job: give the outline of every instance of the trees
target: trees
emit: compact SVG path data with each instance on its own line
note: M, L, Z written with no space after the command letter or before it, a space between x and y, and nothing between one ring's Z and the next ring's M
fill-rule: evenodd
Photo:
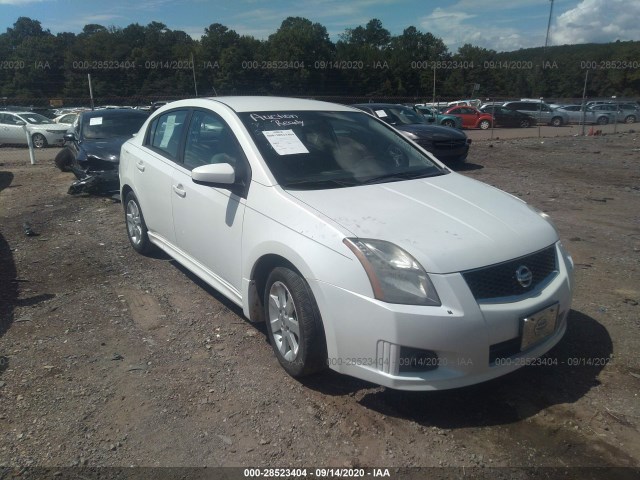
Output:
M581 96L586 69L590 71L587 92L589 96L636 96L640 94L640 70L636 53L640 48L640 42L634 41L605 44L571 45L500 52L465 44L452 54L440 38L411 26L394 36L375 18L362 25L347 29L332 43L325 26L301 17L289 17L283 20L279 28L265 40L242 35L219 23L210 23L198 40L158 22L142 25L134 23L123 28L89 23L77 34L65 32L54 35L43 28L38 20L20 16L0 37L0 95L10 98L88 97L87 74L91 73L95 96L100 97L150 97L195 96L194 73L200 95L231 94L271 94L365 96L386 97L403 96L431 98L435 74L437 96L441 98L542 96L558 98Z

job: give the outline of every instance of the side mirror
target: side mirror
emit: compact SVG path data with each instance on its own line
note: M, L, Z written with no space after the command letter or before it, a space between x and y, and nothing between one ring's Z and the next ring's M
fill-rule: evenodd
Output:
M232 185L235 181L235 171L232 165L228 163L215 163L201 166L193 169L191 173L192 179L195 182L210 184Z
M15 125L20 126L25 126L26 124L27 123L21 120L18 121L16 121Z
M74 133L66 133L63 138L64 138L65 141L73 142L76 141L76 137Z

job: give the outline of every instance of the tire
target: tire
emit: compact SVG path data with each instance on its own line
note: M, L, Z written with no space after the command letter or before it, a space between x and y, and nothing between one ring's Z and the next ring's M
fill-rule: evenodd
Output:
M563 125L563 121L561 117L553 117L551 121L551 125L555 127L559 127Z
M489 129L491 126L491 122L488 120L481 120L478 125L480 129L485 130Z
M269 275L264 289L264 305L266 322L269 339L278 361L288 374L297 378L312 374L325 369L327 356L324 332L318 308L310 288L304 279L291 269L283 267L275 267Z
M442 122L442 126L451 127L455 127L455 123L451 120L445 120Z
M46 139L43 134L38 133L36 133L32 135L32 141L34 148L43 148L47 147L48 144Z
M633 115L630 115L625 118L625 123L631 124L629 123L635 123L636 119L637 118Z
M125 198L125 220L127 231L127 235L132 246L139 254L146 254L151 251L153 246L149 240L147 227L138 201L133 192L128 192Z
M73 154L69 149L65 148L59 152L56 156L54 160L55 166L63 172L67 172L71 171L70 167L73 160Z
M530 127L530 123L529 120L525 119L524 119L520 121L520 127L522 128L526 128Z
M598 117L597 122L598 125L604 125L608 124L608 117L604 116L600 116L602 117Z

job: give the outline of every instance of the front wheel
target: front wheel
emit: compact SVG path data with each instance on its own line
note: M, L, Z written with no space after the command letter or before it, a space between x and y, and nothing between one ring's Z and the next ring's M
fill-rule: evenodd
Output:
M145 254L152 250L152 245L149 239L147 227L138 201L134 193L130 191L126 194L125 201L125 218L128 237L132 246L138 253Z
M483 130L486 130L490 128L491 124L491 122L487 120L482 120L479 124L479 128Z
M528 128L530 125L530 121L525 119L520 121L520 127L523 128Z
M635 123L636 119L637 118L633 115L630 115L625 118L625 123L631 124L629 123Z
M43 134L38 133L34 133L32 137L32 142L34 147L37 148L45 148L47 145L47 141Z
M601 125L605 125L608 124L608 117L604 116L602 116L597 119L597 124Z
M555 127L559 127L562 126L563 123L562 118L558 117L554 117L551 121L551 125Z
M264 304L268 335L275 354L282 367L293 377L302 377L323 370L326 366L326 342L319 312L310 288L304 279L291 269L283 267L276 267L270 274L266 283L264 297Z
M451 120L444 120L442 123L443 126L450 127L455 127L455 123Z

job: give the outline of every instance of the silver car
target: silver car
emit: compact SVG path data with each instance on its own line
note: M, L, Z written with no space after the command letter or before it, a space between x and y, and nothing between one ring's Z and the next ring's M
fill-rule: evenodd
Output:
M505 102L503 106L511 110L516 110L531 116L536 119L538 123L551 125L557 127L570 123L568 114L554 110L548 105L546 103L534 100L526 100Z
M588 124L595 124L604 125L615 122L615 117L613 112L595 110L588 107L583 110L581 105L567 105L554 109L558 112L566 113L569 117L569 123Z
M627 104L603 103L601 104L593 105L591 108L594 110L601 112L608 112L612 114L616 114L617 122L631 123L635 123L637 121L639 114L638 110Z
M12 112L4 111L0 113L0 144L14 144L27 145L27 139L24 129L25 124L30 135L35 148L43 148L49 145L62 145L64 141L63 138L69 125L57 124L40 114L29 112Z

